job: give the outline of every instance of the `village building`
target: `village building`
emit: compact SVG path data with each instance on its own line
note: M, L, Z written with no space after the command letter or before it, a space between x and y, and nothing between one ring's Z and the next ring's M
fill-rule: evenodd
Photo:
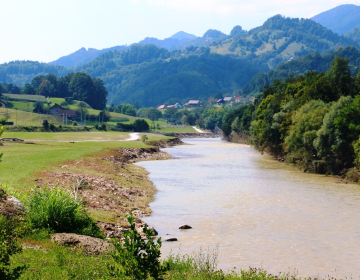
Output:
M224 102L231 102L232 98L233 97L226 97L222 100L224 100Z
M224 103L224 100L223 99L219 99L215 102L219 105L220 105Z
M160 110L162 109L165 109L165 105L161 105L156 108Z
M198 100L188 100L190 101L183 105L186 106L190 106L195 107L200 106L200 101Z
M75 120L76 118L76 110L58 110L58 115L60 116L64 116L68 118L70 120Z
M40 104L39 104L34 108L33 113L41 114L45 114L46 112Z
M61 110L63 110L63 108L59 105L56 103L50 108L50 113L55 116L59 116L59 115L58 111Z
M183 107L178 103L175 103L177 104L171 105L166 106L166 108L174 108L179 109Z

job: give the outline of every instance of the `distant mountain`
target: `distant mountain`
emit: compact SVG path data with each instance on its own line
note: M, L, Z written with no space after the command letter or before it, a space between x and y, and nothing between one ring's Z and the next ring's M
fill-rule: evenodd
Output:
M187 39L193 40L197 38L197 36L187 33L183 31L180 31L178 32L169 38L174 39L180 40Z
M344 36L353 40L360 44L360 24L358 25L353 29L345 33Z
M342 35L351 30L355 27L360 24L360 7L352 4L344 4L346 5L341 5L312 17L311 19L320 24L341 35Z
M107 48L100 50L95 49L90 47L87 51L84 47L73 53L66 56L64 56L54 61L49 63L51 65L60 65L66 67L75 67L80 66L94 59L104 52L106 52L117 49L115 50L123 51L127 49L127 47L125 46L117 46L115 47Z
M320 24L308 19L286 18L280 15L269 18L262 26L253 29L247 32L242 30L238 25L232 30L230 36L212 42L211 47L211 52L222 54L232 54L243 57L255 56L265 61L271 68L275 68L278 64L314 52L324 54L341 46L345 47L352 45L359 45L351 39L340 36Z

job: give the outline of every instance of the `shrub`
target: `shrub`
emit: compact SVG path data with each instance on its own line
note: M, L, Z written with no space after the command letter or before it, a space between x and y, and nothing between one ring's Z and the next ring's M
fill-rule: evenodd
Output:
M106 123L102 123L101 128L101 130L106 131L107 129L106 125L104 124Z
M73 121L72 124L72 126L77 126L77 122L75 121Z
M147 135L146 134L142 134L144 135L141 135L141 138L142 142L146 142L148 139Z
M56 232L76 233L90 236L102 238L104 237L96 223L90 217L84 209L82 201L78 199L75 199L74 195L69 191L56 188L48 189L50 188L44 188L46 189L37 190L33 192L28 201L28 205L27 218L32 227L40 229L43 228Z
M139 131L139 132L143 131L147 131L149 130L149 126L147 122L143 119L137 119L136 121L135 119L134 125L133 123L134 129L135 131Z
M25 268L26 270L26 266L24 264L23 266L11 267L10 256L15 254L21 252L22 248L17 242L19 221L18 218L7 218L0 215L0 278L5 280L10 279L18 279Z
M146 223L143 230L148 241L143 240L135 228L134 217L128 214L127 219L130 224L130 230L124 232L124 244L120 243L116 239L114 242L115 250L112 256L115 263L112 265L108 264L109 271L112 276L122 279L148 279L148 277L152 277L158 280L164 272L164 268L160 262L160 258L161 238L159 238L155 244L153 236L152 238L153 231L147 228Z
M56 129L55 125L51 123L49 126L49 128L51 131L55 131Z
M46 120L43 120L42 127L43 125L43 129L47 131L48 129L49 131L49 124L48 120L44 119Z

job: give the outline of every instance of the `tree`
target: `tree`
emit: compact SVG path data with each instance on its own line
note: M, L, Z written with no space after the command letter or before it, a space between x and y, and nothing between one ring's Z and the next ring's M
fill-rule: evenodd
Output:
M331 79L334 87L340 95L349 95L350 93L351 77L349 65L349 60L336 56L332 62L331 67L327 73L327 74Z
M99 78L94 78L93 81L94 87L94 91L93 98L89 104L95 109L101 110L105 109L107 100L108 92L106 88L103 83L103 81Z
M38 88L38 94L41 95L48 97L51 97L55 96L56 92L56 89L53 84L49 81L45 79L41 82L41 83Z
M135 119L134 125L133 123L134 129L135 131L139 132L143 131L147 131L149 130L149 126L147 122L143 119L137 119L136 121Z
M91 107L95 108L93 106L96 101L94 97L95 88L94 85L93 81L90 76L82 72L76 72L72 77L69 84L69 90L75 100L79 100L88 103Z
M32 86L28 83L26 83L23 88L22 90L22 94L33 95L37 94L36 93L36 92Z
M81 101L78 104L77 108L79 109L77 111L82 115L87 114L88 112L88 106L85 102Z
M44 75L39 75L37 76L36 76L32 79L31 84L31 85L36 92L36 94L40 94L38 92L38 88L42 82L45 77Z

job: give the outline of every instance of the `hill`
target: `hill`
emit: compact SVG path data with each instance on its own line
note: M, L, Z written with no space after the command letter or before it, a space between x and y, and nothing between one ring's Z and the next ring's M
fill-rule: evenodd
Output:
M298 75L303 74L309 71L326 72L331 67L331 63L336 56L348 59L351 73L352 75L356 75L359 70L360 58L360 51L353 46L350 47L340 48L335 51L332 51L322 56L316 52L285 63L279 64L274 71L273 69L267 73L260 73L253 77L250 82L243 89L243 95L257 95L266 84L269 84L278 79L284 80L290 76L294 77Z
M63 76L73 71L59 65L51 65L34 61L14 61L8 63L0 64L0 82L5 83L12 83L17 85L22 86L26 83L29 83L34 76L39 75L45 75L49 73L53 73L57 76Z
M51 65L60 65L66 67L75 67L83 65L99 56L100 54L113 50L124 51L128 48L125 46L117 46L115 47L98 50L93 48L89 48L87 51L84 47L75 52L66 56L64 56L54 61L49 63Z
M314 21L320 24L341 35L342 35L351 30L355 27L360 24L360 7L352 4L344 4L346 5L341 5L329 10L319 14L311 18Z
M169 52L165 49L150 45L141 46L137 45L130 48L128 52L120 53L116 51L104 54L78 70L86 72L92 76L100 77L109 91L108 102L114 104L139 102L141 106L157 106L171 99L176 102L188 99L200 99L209 97L220 91L230 93L243 86L259 71L268 71L268 67L256 59L248 60L231 55L225 55L211 54L208 48L188 48L183 51Z
M221 41L213 42L210 52L222 54L234 54L243 57L255 56L267 63L271 68L275 68L278 64L314 52L324 54L330 50L334 50L341 46L359 45L351 39L339 35L311 20L307 19L286 18L279 15L270 18L261 26L253 29L248 32L242 32L238 35L239 27L234 28L232 32L233 35Z
M360 43L360 24L358 25L354 28L351 30L347 32L346 32L344 36L348 38L350 38L358 43Z

